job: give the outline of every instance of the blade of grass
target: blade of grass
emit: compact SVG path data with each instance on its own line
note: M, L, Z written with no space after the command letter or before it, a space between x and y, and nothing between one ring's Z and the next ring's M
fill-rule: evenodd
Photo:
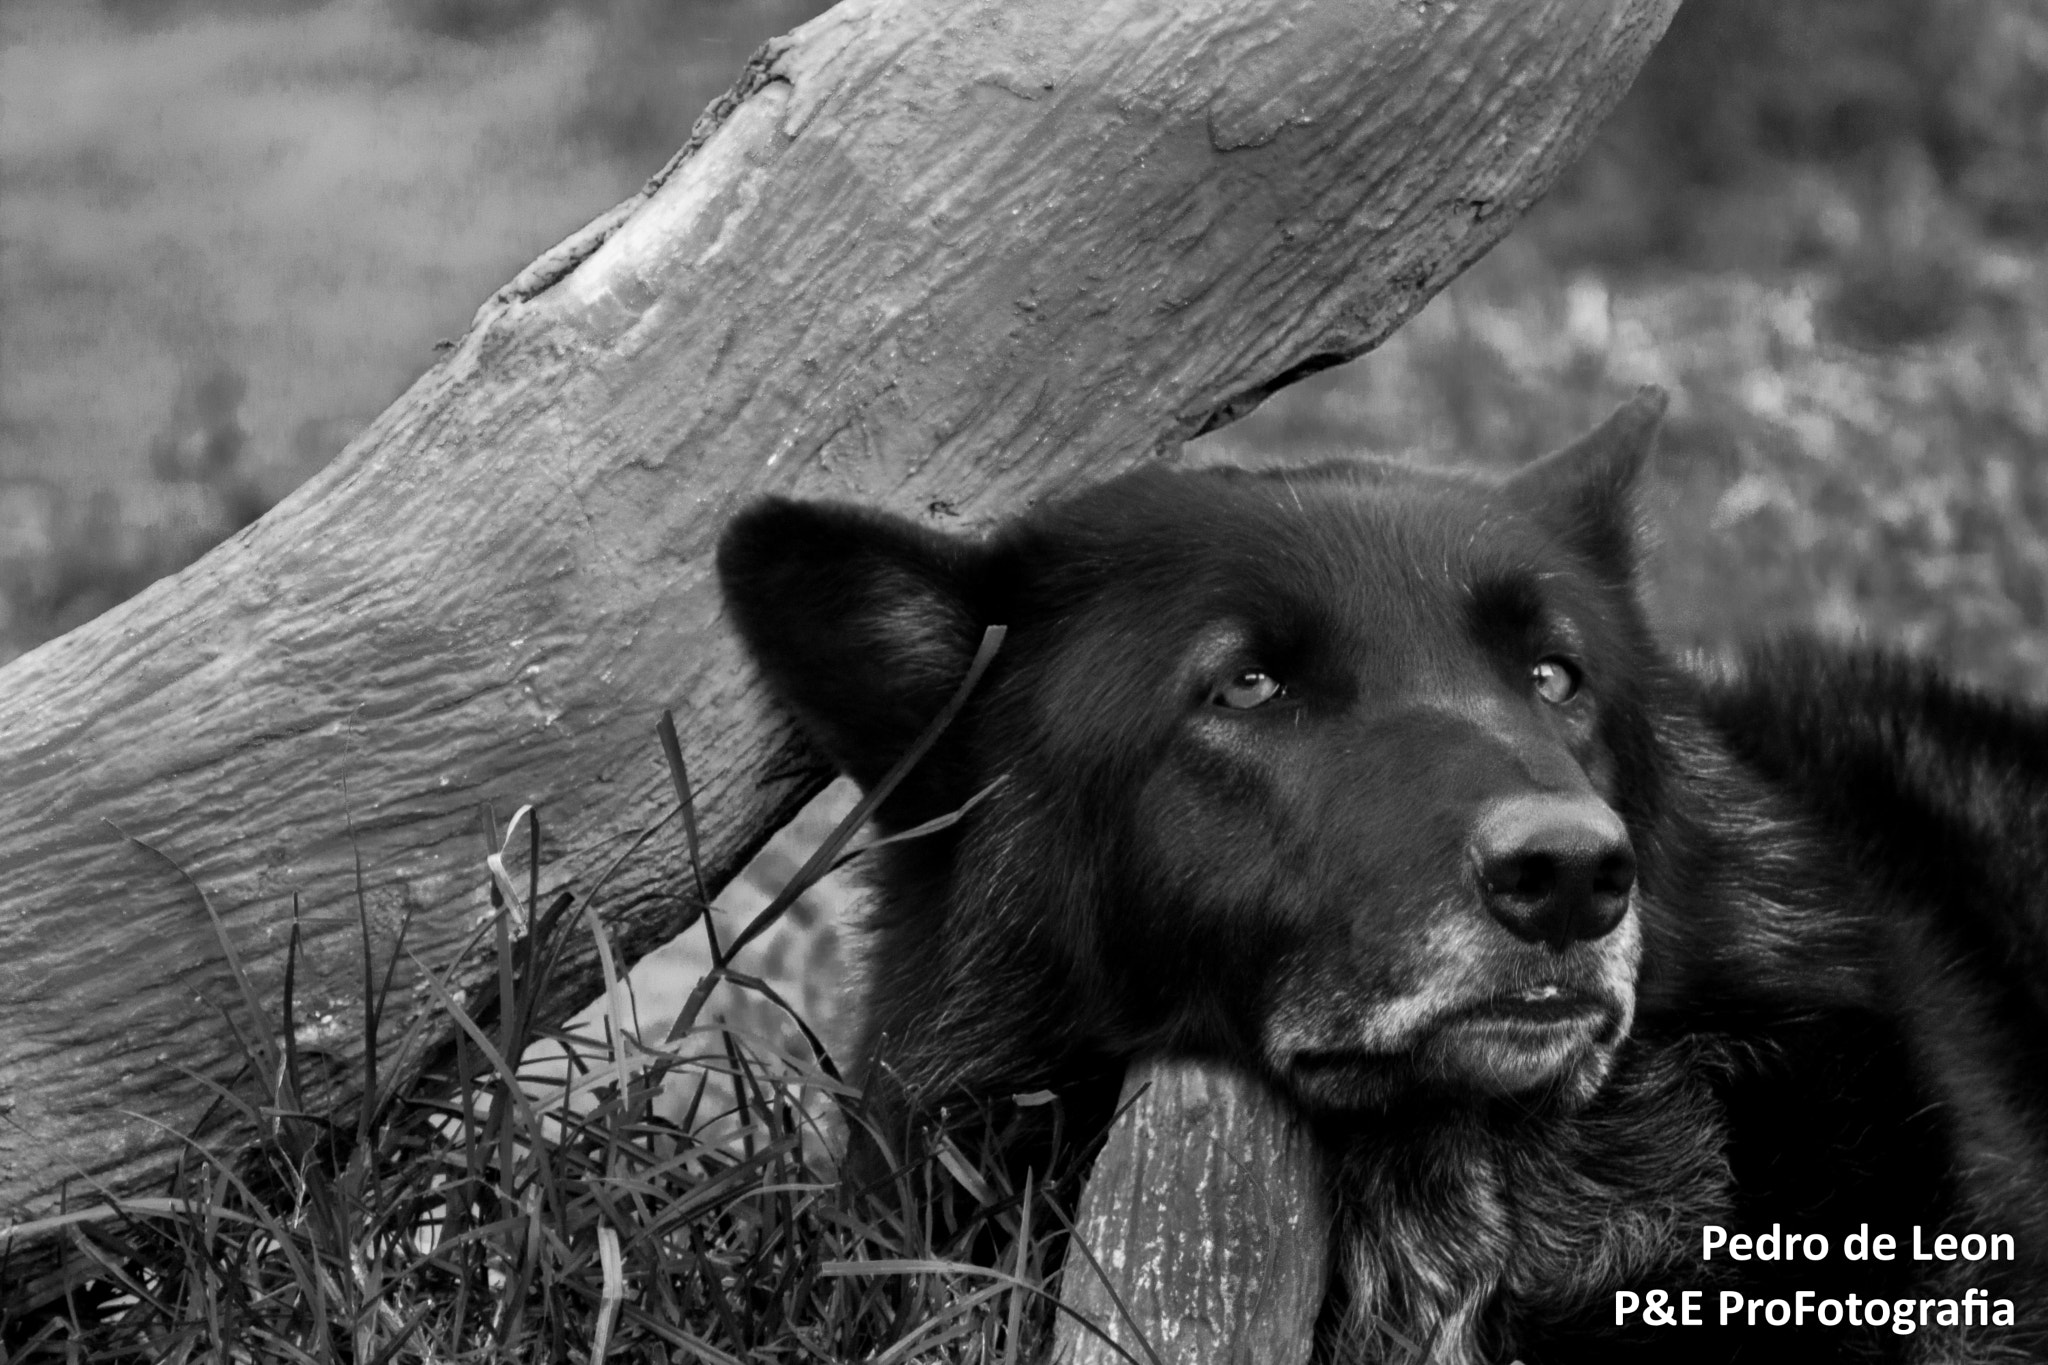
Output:
M604 996L608 1027L607 1048L615 1080L618 1101L623 1106L629 1097L629 1081L626 1054L629 1042L628 1022L621 1012L621 997L626 991L614 957L607 932L592 906L586 902L584 914L596 946L604 988ZM615 1150L617 1137L615 1129L607 1146ZM637 1016L633 1021L633 1032L637 1035ZM628 999L626 1005L629 1012L634 1008Z
M725 979L761 995L777 1006L794 1025L811 1048L820 1067L834 1082L842 1079L823 1041L798 1011L766 979L729 970L725 974Z
M207 915L242 998L253 1032L253 1040L261 1052L262 1072L267 1075L277 1075L278 1058L270 1040L268 1021L260 1006L253 982L227 932L224 922L200 885L176 860L146 841L124 830L111 819L102 816L102 821L122 837L165 863L194 891Z
M283 1073L274 1091L279 1107L304 1111L308 1106L299 1082L302 1072L294 1013L296 972L301 942L301 928L299 920L299 895L295 892L292 899L293 918L289 929L281 1002L283 1057Z
M694 810L693 795L671 708L664 708L657 725L657 731L669 768L683 822L687 849L696 895L700 909L708 908L710 900L702 874L699 833Z
M1020 1284L1026 1282L1027 1258L1030 1250L1031 1218L1033 1202L1033 1170L1027 1165L1019 1217L1019 1226L1016 1238L1012 1275ZM1005 1337L1007 1358L1014 1363L1020 1359L1022 1333L1022 1318L1026 1296L1014 1287L1009 1294Z
M596 1229L601 1265L602 1291L590 1352L589 1365L604 1365L615 1317L624 1294L622 1263L618 1234L613 1227L606 1225Z
M360 841L353 823L352 806L344 777L342 784L344 803L343 813L353 859L353 887L361 944L361 961L363 977L363 1033L364 1089L360 1105L357 1141L359 1145L368 1139L367 1117L375 1105L378 1092L377 1035L383 997L375 990L375 976L365 878ZM298 914L297 899L294 895L294 917Z
M481 1052L500 1078L509 1078L517 1075L497 1048L462 1007L449 989L415 956L413 960L422 975L422 980L441 1007ZM531 1140L536 1143L543 1141L543 1132L539 1119L523 1089L514 1084L505 1087L512 1104L528 1131Z
M436 1306L432 1301L424 1304L405 1320L392 1337L371 1359L370 1365L389 1365L396 1360L399 1352L405 1348L419 1328L434 1311Z
M861 800L803 865L779 893L739 934L726 955L728 959L780 918L792 902L819 879L855 833L925 755L963 707L988 668L1008 632L1005 625L988 626L967 671L946 704L920 734L916 741Z
M825 875L837 873L864 855L881 848L942 832L958 823L977 805L1001 786L1004 778L998 777L952 811L890 835L870 839L845 849L832 863Z
M665 708L657 729L677 797L697 899L697 918L701 921L714 972L724 966L728 956L720 941L716 926L714 909L702 876L700 843L694 808L694 792L676 733L672 712Z

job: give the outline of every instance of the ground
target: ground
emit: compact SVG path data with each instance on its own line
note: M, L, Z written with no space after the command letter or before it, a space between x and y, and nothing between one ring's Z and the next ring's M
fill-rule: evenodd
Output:
M1188 458L1262 463L1361 451L1514 464L1582 429L1638 383L1661 383L1675 399L1654 481L1653 610L1675 644L1715 651L1743 633L1799 624L1905 643L1984 683L2048 699L2048 127L2048 14L2023 0L1689 0L1634 91L1567 181L1498 248L1374 354L1284 391L1251 417L1193 444ZM311 473L416 375L494 287L655 170L756 43L819 9L814 0L304 0L284 8L230 0L25 0L1 17L0 69L15 112L0 123L0 311L0 662L79 622L195 556ZM791 935L786 981L818 981L837 945Z

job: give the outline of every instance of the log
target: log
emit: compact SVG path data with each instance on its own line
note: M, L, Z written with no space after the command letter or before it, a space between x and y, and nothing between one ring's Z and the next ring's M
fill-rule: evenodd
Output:
M1258 1080L1215 1066L1184 1062L1155 1062L1134 1067L1125 1084L1122 1115L1112 1130L1084 1192L1062 1273L1060 1300L1070 1310L1057 1324L1053 1359L1063 1365L1115 1365L1128 1359L1171 1365L1301 1365L1308 1360L1328 1278L1329 1217L1321 1165L1306 1132Z
M759 53L684 150L647 188L542 257L482 307L467 335L324 471L266 517L186 570L0 672L0 1211L13 1220L51 1212L63 1187L134 1190L160 1177L240 1055L224 1013L241 1014L212 915L275 1010L295 896L307 920L296 990L304 1038L346 1063L361 1053L356 866L380 953L408 918L410 951L439 971L487 914L477 808L537 803L545 816L544 887L586 891L627 842L675 804L652 729L661 707L676 708L697 787L708 876L726 878L809 791L806 779L764 779L797 751L721 624L710 551L728 514L761 492L858 498L963 527L1155 456L1247 410L1281 384L1369 349L1489 246L1552 181L1627 86L1678 0L949 0L852 0ZM598 908L628 957L668 937L689 907L675 839L613 875ZM595 993L586 938L551 998L558 1017ZM385 1019L393 1037L433 1001L415 989Z

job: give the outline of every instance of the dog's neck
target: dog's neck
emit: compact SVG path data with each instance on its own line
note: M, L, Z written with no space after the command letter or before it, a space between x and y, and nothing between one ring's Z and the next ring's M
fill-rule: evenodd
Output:
M1583 1310L1615 1287L1642 1278L1689 1255L1697 1226L1728 1217L1728 1174L1720 1121L1692 1044L1629 1045L1602 1095L1576 1113L1510 1113L1502 1106L1438 1112L1431 1119L1358 1121L1344 1131L1335 1178L1340 1292L1323 1328L1325 1358L1349 1362L1428 1360L1433 1365L1477 1365L1513 1343L1517 1323L1556 1321Z

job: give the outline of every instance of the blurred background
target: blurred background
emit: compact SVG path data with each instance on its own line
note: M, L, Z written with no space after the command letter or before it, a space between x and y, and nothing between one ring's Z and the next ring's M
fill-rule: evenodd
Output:
M1193 458L1256 461L1367 451L1513 464L1566 440L1644 381L1675 395L1651 507L1661 544L1650 594L1673 643L1715 650L1739 633L1790 625L1870 635L1930 654L1973 680L2048 698L2048 0L1688 0L1636 87L1584 160L1504 244L1373 355L1289 389L1245 421L1196 443ZM410 383L496 286L657 170L758 43L824 8L810 0L5 0L0 23L0 662L91 617L244 525L316 469Z
M1632 94L1575 171L1503 246L1374 355L1290 389L1248 420L1196 444L1195 458L1257 460L1363 450L1512 463L1566 439L1642 380L1666 384L1677 400L1655 496L1663 547L1653 595L1674 641L1715 647L1737 631L1793 623L1872 634L1932 653L1972 678L2048 698L2048 4L2041 0L1689 0ZM813 0L5 0L0 23L0 662L91 617L249 521L316 469L423 370L495 286L656 171L756 45L824 8Z
M2043 0L1688 0L1625 102L1566 180L1506 241L1372 356L1304 383L1206 444L1241 459L1321 447L1421 450L1433 457L1516 463L1570 438L1641 381L1666 385L1675 401L1655 471L1652 611L1673 643L1714 650L1743 635L1790 626L1871 637L1930 654L1971 679L2048 700L2048 34Z

